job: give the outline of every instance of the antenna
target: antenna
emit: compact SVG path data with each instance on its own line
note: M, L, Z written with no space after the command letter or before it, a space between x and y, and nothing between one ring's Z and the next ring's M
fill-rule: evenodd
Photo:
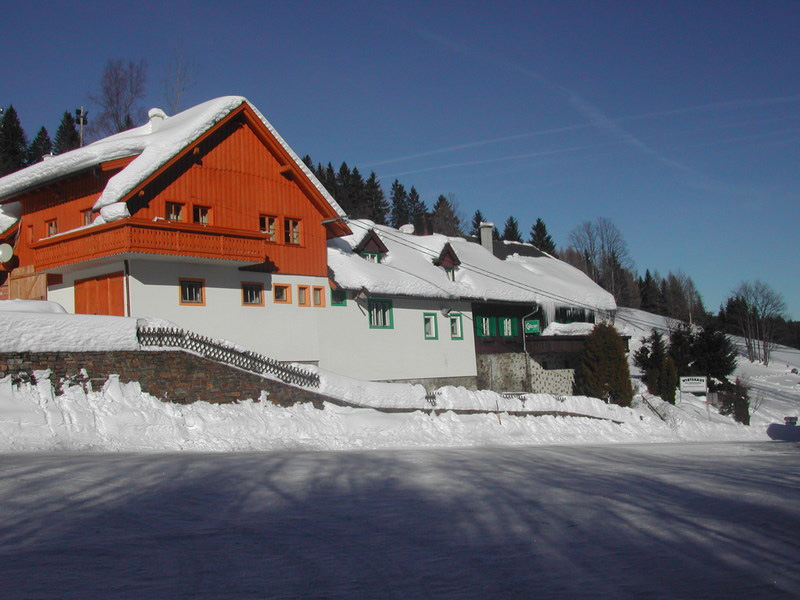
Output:
M88 111L84 110L83 106L79 107L81 108L75 110L76 116L76 120L79 125L79 131L80 147L82 147L84 143L84 127L88 122Z

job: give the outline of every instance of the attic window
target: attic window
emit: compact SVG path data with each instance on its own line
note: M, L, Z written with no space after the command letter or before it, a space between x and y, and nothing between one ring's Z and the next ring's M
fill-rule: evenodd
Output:
M285 218L284 221L284 230L285 244L290 245L298 245L301 243L300 230L300 225L301 221L298 219Z
M446 276L450 281L455 282L455 274L456 268L454 267L443 267L444 273L445 271Z
M166 219L172 221L183 221L183 205L179 203L167 202L166 205Z
M197 224L205 225L209 225L210 208L206 206L201 206L195 205L192 212L193 222Z
M58 226L57 219L53 219L45 222L46 230L46 237L55 236L58 232Z
M81 210L82 222L83 226L91 225L93 221L92 209L87 209L82 211Z
M267 241L273 242L277 242L277 217L263 214L259 216L259 230L267 236Z

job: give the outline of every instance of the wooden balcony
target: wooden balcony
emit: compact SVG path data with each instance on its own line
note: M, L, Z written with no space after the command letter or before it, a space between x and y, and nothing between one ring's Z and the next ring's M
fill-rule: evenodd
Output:
M310 270L325 275L325 256L321 257L322 267L317 266L305 247L299 246L287 246L267 241L266 235L260 232L237 230L159 220L155 221L129 218L98 226L89 227L36 241L30 245L34 265L38 272L76 263L121 254L148 254L216 259L251 264L264 263L267 259L281 271L304 274Z

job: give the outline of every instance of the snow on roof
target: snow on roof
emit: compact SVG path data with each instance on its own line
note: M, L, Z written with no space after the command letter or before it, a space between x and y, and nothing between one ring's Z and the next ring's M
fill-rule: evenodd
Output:
M94 209L102 212L100 222L112 221L129 215L123 208L105 209L119 202L137 186L242 104L246 103L328 202L341 217L345 214L333 198L266 119L246 98L239 96L224 96L198 105L167 118L160 109L152 109L149 113L151 119L145 125L110 136L78 149L58 155L6 176L0 179L0 201L24 191L111 160L135 156L134 160L112 177L94 205ZM0 234L13 226L19 216L15 214L17 202L0 206Z
M476 300L534 303L544 306L577 306L598 310L614 310L616 306L613 297L576 268L549 256L532 257L513 255L504 261L497 258L480 245L461 238L440 235L416 236L365 220L349 220L354 234L328 241L328 262L337 284L345 289L364 290L373 295L405 296L435 298L460 298ZM369 262L353 251L370 229L374 230L390 251L378 263ZM442 269L433 264L448 242L461 262L453 283Z

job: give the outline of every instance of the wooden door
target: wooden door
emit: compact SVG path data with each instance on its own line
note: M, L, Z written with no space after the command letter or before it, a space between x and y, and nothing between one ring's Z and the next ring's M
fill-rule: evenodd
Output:
M76 281L74 286L75 292L75 313L80 314L96 314L120 316L124 316L124 272L114 272Z

